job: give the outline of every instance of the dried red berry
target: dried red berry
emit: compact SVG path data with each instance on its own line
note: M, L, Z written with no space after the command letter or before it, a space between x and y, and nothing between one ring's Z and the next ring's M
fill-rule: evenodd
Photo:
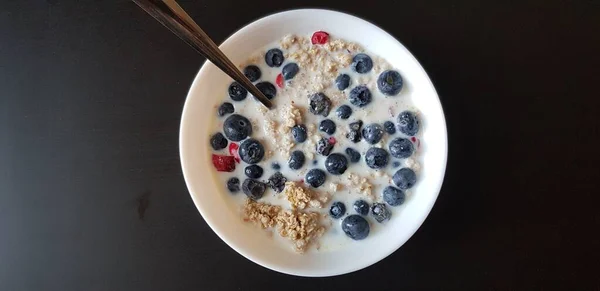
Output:
M417 148L421 147L420 146L420 140L413 136L413 137L410 138L411 141L415 144L416 144Z
M233 172L235 169L235 164L234 157L232 156L226 156L213 154L212 156L212 160L213 164L217 170L217 171L224 172Z
M282 74L278 74L276 78L276 83L278 87L283 88L284 86L284 79Z
M329 34L323 31L317 31L312 35L311 40L312 44L324 44L328 41L329 37Z
M338 141L334 138L336 137L329 137L328 140L330 144L335 145L335 143Z
M241 160L238 152L239 146L238 144L234 143L230 143L229 148L229 152L233 157L237 163L240 163Z

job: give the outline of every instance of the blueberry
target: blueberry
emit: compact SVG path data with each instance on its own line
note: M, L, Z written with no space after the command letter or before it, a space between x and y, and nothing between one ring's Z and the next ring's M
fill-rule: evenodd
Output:
M361 140L361 136L360 131L358 131L350 130L346 135L347 138L351 141L355 143L359 142Z
M360 85L355 87L350 91L349 98L350 103L358 107L363 107L367 105L371 102L372 96L370 90L364 85Z
M235 193L239 191L240 189L240 181L238 178L234 177L231 178L226 181L226 186L228 190L232 193Z
M330 119L326 119L322 121L321 121L319 126L319 130L328 134L331 135L335 133L336 127L335 123L331 120Z
M340 218L345 214L346 210L345 205L341 202L333 202L331 206L329 212L330 216L335 219L339 219Z
M252 82L257 81L262 76L261 71L258 66L252 65L246 66L243 70L244 75Z
M282 69L282 74L285 80L289 80L293 78L298 73L299 69L298 65L295 63L287 63Z
M365 155L365 161L367 165L371 168L376 169L384 168L388 163L389 159L389 155L386 150L379 148L373 147L368 150L367 151Z
M390 121L385 121L383 126L386 133L392 135L396 133L396 129L394 123Z
M249 138L240 143L238 151L240 158L245 162L249 164L253 164L257 163L261 161L264 155L264 148L260 142L252 138Z
M300 169L304 164L305 160L305 156L303 152L298 150L296 150L292 152L288 161L288 165L291 169L296 170Z
M399 189L404 190L411 188L416 182L416 175L414 171L412 169L408 168L401 168L393 175L392 179L394 183Z
M387 186L383 191L383 200L388 204L391 206L397 206L403 204L405 200L405 193L401 190L395 187L391 186Z
M220 132L215 134L210 138L210 143L212 147L215 151L218 150L220 150L228 146L228 142L227 140Z
M279 49L275 48L268 50L265 55L265 60L266 64L270 67L280 67L284 60L283 52Z
M274 162L271 166L273 170L277 170L277 171L281 169L281 167L278 163Z
M350 123L349 126L350 130L360 130L363 124L364 123L360 120L358 120L358 121Z
M325 172L319 169L312 169L307 172L307 173L305 177L305 182L311 186L315 188L316 188L324 184L326 177L326 176Z
M257 89L258 89L269 99L273 99L276 95L277 91L275 86L271 83L266 81L264 81L256 84Z
M229 95L232 100L237 101L241 101L245 99L247 95L247 90L240 85L240 84L236 82L232 82L234 83L231 83L228 89Z
M412 143L410 140L403 138L397 138L393 140L392 140L389 145L389 149L391 156L392 156L396 158L407 158L411 156L413 152L414 148Z
M377 85L379 90L384 94L389 96L393 96L398 94L401 90L403 86L403 80L399 72L392 70L386 70L380 74L377 80Z
M359 53L353 57L353 61L351 65L352 69L356 72L362 74L368 73L372 68L373 67L373 63L371 58L367 55L363 53Z
M224 121L223 126L223 130L224 134L229 140L236 141L240 141L252 134L252 124L247 118L237 114L232 114Z
M316 152L321 155L326 156L328 156L333 148L333 144L330 143L328 139L323 138L319 140L316 145Z
M356 212L361 215L368 215L370 208L369 203L363 200L358 200L354 202L353 207Z
M392 166L395 168L397 168L402 164L398 161L394 161L392 164Z
M217 112L219 117L220 115L221 117L234 112L234 105L228 102L225 102L219 106Z
M399 131L407 135L412 136L416 135L419 129L419 122L416 116L413 112L408 111L404 111L399 114L397 118Z
M275 172L268 180L268 184L272 189L278 193L282 192L285 187L285 183L287 182L287 178L286 178L279 172Z
M344 173L346 171L348 163L347 159L344 155L337 153L333 153L326 158L325 163L325 167L327 171L331 174L336 175L340 175Z
M256 179L260 178L263 174L263 169L261 166L255 165L249 165L251 166L247 166L244 170L245 175L250 178Z
M349 87L350 83L351 80L349 75L345 74L341 74L336 78L335 82L337 87L340 91L344 90Z
M383 135L383 129L381 125L377 124L369 124L364 127L362 131L362 135L365 141L366 141L370 144L375 144L379 142L382 139Z
M371 208L371 212L376 221L380 223L390 219L391 215L391 211L387 208L385 204L381 203L374 203Z
M330 100L325 94L321 93L316 93L309 97L310 100L309 107L310 112L316 115L321 115L325 117L327 117L329 113L331 105L331 101Z
M353 214L355 215L350 215L343 219L341 225L342 223L342 229L345 234L349 237L354 240L361 240L365 238L369 235L370 228L369 224L362 216Z
M305 126L303 125L295 125L291 130L292 135L295 141L299 143L306 141L307 137L307 131Z
M249 198L253 200L257 200L261 198L266 190L266 184L262 182L251 179L247 178L249 179L245 179L242 185L242 190Z
M362 138L361 133L361 128L363 124L363 123L360 119L359 121L353 122L349 124L349 131L346 135L347 138L351 141L355 143L359 142Z
M361 158L361 154L357 151L351 148L346 148L345 153L349 156L350 162L355 163L359 162L360 158Z
M351 116L352 112L352 110L350 106L346 105L341 105L336 111L336 115L341 119L347 119Z

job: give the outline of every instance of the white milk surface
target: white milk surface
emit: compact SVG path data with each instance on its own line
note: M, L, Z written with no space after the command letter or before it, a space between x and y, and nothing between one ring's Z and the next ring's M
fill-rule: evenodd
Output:
M390 185L394 186L391 178L396 171L403 167L412 168L417 174L417 184L412 188L419 187L419 133L414 144L415 151L410 159L398 159L391 156L387 168L375 170L368 167L364 160L366 151L371 147L380 147L389 152L388 145L391 140L397 137L411 138L397 131L394 135L384 134L382 141L375 145L368 144L364 139L357 143L350 142L346 136L349 123L359 120L363 120L363 127L375 122L383 126L384 121L391 121L395 124L399 113L406 110L419 111L412 106L411 99L419 96L412 96L410 89L410 76L403 76L404 85L402 90L397 96L386 96L377 89L376 80L380 73L387 69L393 69L385 60L365 51L373 59L374 67L369 73L361 74L352 71L349 65L340 64L337 60L344 54L350 57L363 50L359 48L353 51L346 48L332 51L310 44L310 36L298 37L297 43L284 49L281 42L270 43L262 50L250 57L247 63L239 64L241 68L251 64L258 66L261 70L262 76L256 83L269 80L277 89L277 95L272 100L274 107L266 113L262 105L249 94L243 101L236 102L230 99L227 86L223 88L222 102L231 102L235 108L235 113L246 117L253 123L253 132L251 137L260 141L268 153L258 165L264 169L264 175L258 180L265 181L277 171L272 168L272 163L278 163L281 167L280 172L290 181L302 181L307 171L314 168L319 168L328 174L324 185L311 190L331 195L330 201L321 209L308 208L304 211L318 211L327 214L332 202L341 201L346 205L346 215L355 214L353 203L360 199L366 200L371 206L373 202L382 202L382 192L385 187ZM324 163L326 157L316 154L315 144L322 136L328 139L329 135L318 130L319 122L327 118L333 120L338 128L332 136L337 140L331 153L341 153L345 155L345 148L350 147L361 153L361 160L357 163L348 162L348 168L344 174L338 176L327 173L325 168ZM292 105L301 110L303 122L307 127L314 125L315 131L309 132L307 142L294 145L290 151L302 150L306 157L305 165L299 170L293 170L288 167L286 150L279 151L276 146L293 140L291 132L286 132L282 125L286 122L281 110ZM350 243L360 243L349 238L343 233L340 224L343 218L333 220L328 216L323 221L323 225L328 225L327 232L318 240L318 250L313 246L307 251L312 252L332 251ZM240 181L240 186L246 178L244 168L248 165L241 161L231 173L214 171L214 175L222 189L222 195L232 204L232 209L239 210L246 200L246 196L241 190L234 194L228 192L225 182L231 177L237 177ZM308 96L321 91L332 100L332 109L327 117L310 113ZM351 89L360 84L364 84L371 90L372 100L367 106L360 108L352 105L347 98ZM274 80L288 62L296 62L300 67L299 73L292 79L285 82L284 88L279 88ZM286 57L283 64L277 68L267 66L264 59L264 53L270 48L280 48ZM268 187L260 202L280 205L285 209L290 209L290 204L284 197ZM372 197L364 195L348 178L352 174L367 179L372 186ZM311 65L301 66L302 60L294 58L294 52L301 50L306 51L312 49L321 50L319 55L313 59ZM344 72L351 77L350 87L340 92L335 85L335 77ZM338 118L335 111L342 104L348 104L354 111L346 121ZM379 223L369 214L366 218L370 225L371 235L385 228L387 222ZM392 213L391 220L396 219L394 214L409 206L411 189L408 189L405 204L395 207L387 206ZM223 121L230 115L218 117L215 110L213 133L222 132ZM274 230L273 238L288 246L293 253L292 244L289 240L279 237ZM266 132L266 123L275 121L275 135ZM338 64L336 69L325 74L321 70L327 70L332 63ZM216 154L229 155L228 148L218 151L210 151ZM332 191L331 183L339 184L340 191ZM257 225L256 232L266 232ZM399 162L401 166L393 167L394 162ZM245 223L242 219L240 213L240 223Z

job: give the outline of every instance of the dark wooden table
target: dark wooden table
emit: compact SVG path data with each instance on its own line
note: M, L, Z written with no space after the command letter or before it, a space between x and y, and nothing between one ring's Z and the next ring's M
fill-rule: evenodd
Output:
M600 157L600 1L461 1L365 1L184 1L180 2L218 43L250 21L277 11L303 7L322 7L347 11L374 22L402 41L419 59L437 87L447 118L450 143L449 163L443 189L431 214L417 233L401 249L374 266L352 274L322 279L296 278L267 270L243 258L221 241L206 224L191 201L182 176L178 153L178 133L181 110L188 88L204 60L132 3L127 1L2 1L0 5L0 262L0 290L406 290L600 290L600 212L599 207Z

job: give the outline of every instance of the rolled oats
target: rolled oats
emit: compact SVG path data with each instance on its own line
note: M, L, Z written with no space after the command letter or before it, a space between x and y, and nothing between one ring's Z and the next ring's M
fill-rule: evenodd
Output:
M358 190L358 192L366 196L372 200L374 199L374 197L372 191L373 186L365 177L361 177L358 175L354 173L350 173L347 178L349 181L351 186L355 186L350 188L352 188Z
M290 202L292 209L305 209L306 207L321 208L323 207L322 203L316 199L318 195L308 188L304 188L299 183L292 181L287 181L283 193L288 201Z
M276 218L277 224L277 230L280 236L290 239L294 244L295 250L300 253L304 253L313 241L322 236L325 231L325 227L320 224L320 214L317 212L301 212L294 210L290 210L288 211L283 211L279 213Z
M247 199L242 209L243 215L243 220L247 222L252 222L260 226L264 229L267 228L276 226L276 218L281 210L282 207L264 203L258 202L251 199Z
M294 210L283 211L281 207L265 203L257 202L250 199L247 199L243 207L243 220L247 222L251 222L258 225L264 229L276 227L278 234L283 237L290 239L294 244L294 248L297 252L301 253L305 252L312 242L321 236L325 232L325 227L321 225L320 219L321 217L318 212L302 212Z

